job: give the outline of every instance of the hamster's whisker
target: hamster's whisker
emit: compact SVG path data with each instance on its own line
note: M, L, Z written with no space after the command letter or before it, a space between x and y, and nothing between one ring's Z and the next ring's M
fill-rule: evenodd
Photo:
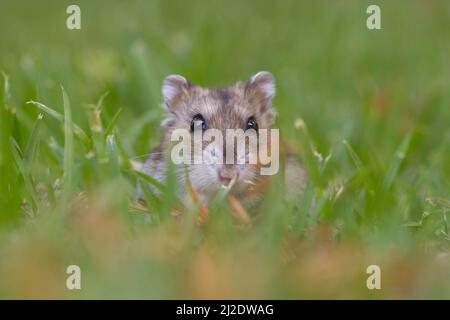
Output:
M153 152L145 154L132 157L129 158L131 159L137 159L147 157L154 154L165 154L165 152Z
M252 185L256 185L256 183L252 181L248 180L243 180L244 183Z

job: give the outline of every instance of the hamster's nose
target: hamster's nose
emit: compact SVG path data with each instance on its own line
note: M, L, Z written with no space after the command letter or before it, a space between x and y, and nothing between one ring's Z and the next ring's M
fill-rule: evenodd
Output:
M233 178L237 177L238 173L236 168L232 166L223 166L219 169L218 170L218 178L221 183L225 185L228 185Z

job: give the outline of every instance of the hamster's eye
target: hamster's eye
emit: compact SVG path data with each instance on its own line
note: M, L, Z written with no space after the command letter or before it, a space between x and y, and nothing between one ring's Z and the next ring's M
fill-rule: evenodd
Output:
M253 130L258 131L258 125L254 117L250 117L247 121L246 125L246 129L245 130L251 129L255 129Z
M191 122L191 127L190 125L191 132L192 132L197 129L201 129L202 131L206 130L206 123L202 115L200 114L198 114L194 116Z

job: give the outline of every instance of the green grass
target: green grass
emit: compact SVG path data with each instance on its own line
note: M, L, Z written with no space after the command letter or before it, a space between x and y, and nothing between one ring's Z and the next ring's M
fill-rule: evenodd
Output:
M450 53L450 5L445 1L377 1L382 11L382 31L369 31L365 26L367 1L276 1L193 1L79 2L82 12L82 30L70 31L65 28L67 2L28 2L2 1L0 5L0 69L3 73L0 108L0 298L446 298L450 298L449 250L450 174ZM223 194L218 195L210 209L210 219L202 227L196 226L198 207L177 222L170 216L171 208L180 206L174 194L175 182L170 176L163 185L133 170L132 161L144 161L148 151L159 143L162 116L160 85L166 74L179 73L197 83L212 87L245 79L259 70L270 70L277 79L277 122L282 138L295 149L308 169L309 180L305 194L294 202L282 202L277 182L266 196L258 220L250 227L241 224L232 214ZM78 264L82 272L82 291L66 290L67 265ZM375 263L382 269L382 291L366 289L366 268ZM134 193L137 184L142 185L148 208L137 203ZM155 197L148 183L162 191L162 197Z

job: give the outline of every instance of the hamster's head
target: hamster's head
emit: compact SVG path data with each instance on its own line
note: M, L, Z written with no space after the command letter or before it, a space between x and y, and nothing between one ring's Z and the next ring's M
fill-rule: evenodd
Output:
M162 90L164 101L164 106L168 112L168 117L163 121L162 125L165 130L165 142L172 140L171 147L173 147L173 132L181 129L190 140L188 151L191 155L189 163L177 166L178 174L182 177L188 173L190 182L195 189L201 192L208 193L218 191L222 185L232 186L232 191L239 192L257 184L259 180L263 178L260 174L260 162L251 160L257 158L258 151L249 144L260 141L262 129L271 129L274 122L275 113L272 107L272 102L275 92L275 83L274 78L270 72L260 71L245 82L239 82L229 87L217 88L204 88L194 84L182 76L178 75L170 75L163 81ZM244 149L239 149L242 136L236 136L244 133ZM201 159L194 157L195 152L201 155ZM193 138L203 137L200 143Z

